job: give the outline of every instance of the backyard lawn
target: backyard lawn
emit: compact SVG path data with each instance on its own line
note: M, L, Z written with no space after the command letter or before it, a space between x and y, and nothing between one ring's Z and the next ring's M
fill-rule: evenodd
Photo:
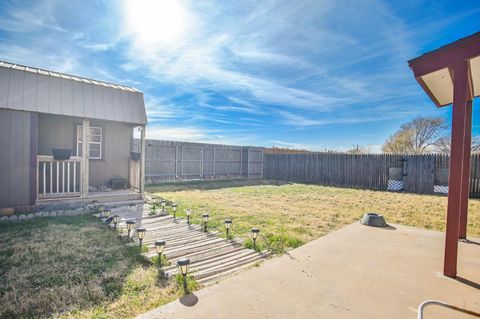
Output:
M138 247L127 247L114 231L101 223L97 218L87 215L74 217L57 217L41 218L20 223L0 223L0 318L43 318L47 317L74 318L129 318L148 310L178 298L183 292L175 280L167 280L155 265L141 256Z
M129 318L178 298L184 293L177 280L167 280L154 264L140 255L139 247L127 247L114 230L102 224L100 220L90 215L71 217L56 217L40 218L20 223L0 223L0 318ZM257 226L261 231L257 248L279 253L325 235L334 230L360 219L365 212L377 212L385 215L388 222L436 230L444 230L447 197L381 192L287 183L265 180L224 180L197 182L173 183L151 186L147 190L179 204L178 216L184 216L186 207L193 209L192 222L200 225L202 213L210 213L209 228L224 232L224 218L231 218L233 222L231 235L245 239L245 246L251 246L250 229ZM480 238L480 200L470 200L469 234ZM195 283L191 281L191 289L195 289Z
M359 220L365 212L376 212L384 215L388 223L400 224L435 230L444 230L447 200L446 196L437 196L384 192L289 183L265 180L222 180L218 181L174 183L168 183L149 187L148 191L152 192L159 196L178 203L180 215L184 215L184 208L190 208L194 211L192 220L196 223L200 223L202 213L210 213L209 227L224 231L223 220L230 217L233 221L231 233L246 240L247 247L251 244L249 240L251 227L257 227L261 229L260 245L275 252L281 252L290 247L295 247L324 235L347 224ZM480 200L470 200L469 209L469 236L480 237Z

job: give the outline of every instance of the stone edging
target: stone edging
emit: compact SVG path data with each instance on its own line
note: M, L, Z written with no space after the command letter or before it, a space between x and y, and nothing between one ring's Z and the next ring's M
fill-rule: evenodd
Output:
M17 214L18 215L4 216L0 217L0 222L19 222L41 217L69 216L75 216L88 214L92 212L87 208L80 208L65 210L41 211L33 213Z

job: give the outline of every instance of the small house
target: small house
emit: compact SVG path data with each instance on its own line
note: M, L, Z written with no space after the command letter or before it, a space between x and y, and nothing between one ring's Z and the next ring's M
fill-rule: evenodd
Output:
M145 130L147 121L143 93L132 87L26 66L0 61L0 207L26 207L48 203L81 201L117 201L141 199L144 194ZM141 143L134 148L134 136L140 137Z

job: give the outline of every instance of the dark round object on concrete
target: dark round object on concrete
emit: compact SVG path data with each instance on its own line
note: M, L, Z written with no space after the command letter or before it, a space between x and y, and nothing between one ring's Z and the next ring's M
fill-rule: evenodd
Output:
M379 214L375 213L366 213L363 217L361 221L362 224L365 225L375 227L386 227L388 226L383 216Z

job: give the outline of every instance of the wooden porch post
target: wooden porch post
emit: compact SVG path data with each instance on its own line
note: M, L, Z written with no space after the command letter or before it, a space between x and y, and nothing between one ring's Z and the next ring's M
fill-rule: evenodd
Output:
M468 202L470 190L470 183L469 185L470 178L471 156L471 143L472 137L471 133L472 129L472 100L468 100L466 104L465 125L465 131L463 153L463 170L462 177L461 200L460 208L459 231L459 239L466 239L467 235L468 211Z
M145 195L145 193L144 195L145 189L145 162L146 149L145 151L146 143L146 125L141 126L141 157L140 186L140 191L142 195L143 199Z
M89 119L83 119L82 124L82 156L81 179L81 197L88 197L89 191L89 145L90 127L90 123Z
M463 175L464 163L463 159L466 125L465 121L467 110L468 88L469 85L468 80L468 61L463 61L456 64L451 67L451 72L454 76L453 80L454 88L453 104L452 127L451 148L449 182L446 234L445 244L444 275L451 277L456 277L457 271L458 240L459 236L459 225L460 209L462 201L461 197L463 180L467 174Z

